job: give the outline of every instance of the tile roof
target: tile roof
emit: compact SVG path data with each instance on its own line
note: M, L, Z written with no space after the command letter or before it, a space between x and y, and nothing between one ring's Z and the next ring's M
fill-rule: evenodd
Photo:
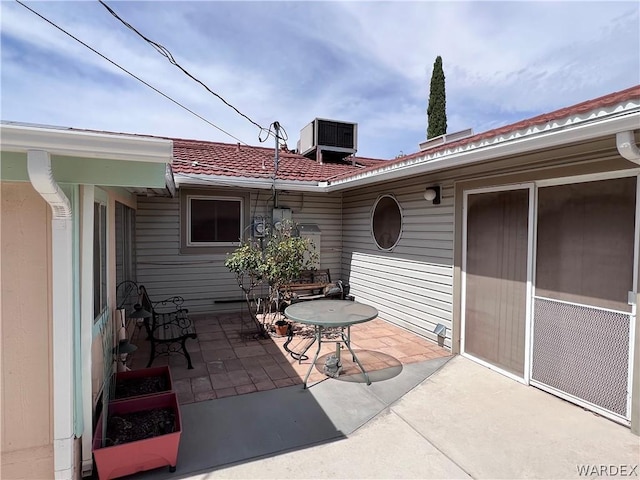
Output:
M387 168L422 156L477 143L484 140L503 136L533 127L546 124L611 106L633 99L640 99L640 84L633 87L528 119L494 129L456 141L440 145L392 160L385 160L365 158L355 158L356 165L352 167L351 162L322 164L297 154L281 152L277 178L282 180L299 181L321 181L345 179L357 174L376 170L382 166ZM175 174L262 178L272 178L274 150L268 148L192 140L172 139L174 143L174 157L173 170Z
M172 165L174 174L220 176L258 178L272 178L274 169L274 149L272 148L181 139L174 139L174 161ZM338 176L353 174L367 167L378 165L385 160L354 157L355 164L353 166L351 160L339 163L321 163L298 154L280 151L277 179L293 181L325 181Z
M502 137L537 126L542 126L578 115L582 115L629 101L640 100L640 84L630 88L564 108L458 140L443 144L394 159L388 160L359 157L353 157L354 165L350 160L340 163L327 162L322 164L295 153L281 151L279 167L277 176L278 180L316 182L342 180L364 173L374 172L381 167L389 168L426 155L431 155L448 150L466 146L471 148L483 141ZM118 135L128 135L172 140L174 156L172 167L174 174L189 176L221 176L241 178L266 179L273 179L274 163L274 149L271 148L148 135L118 133ZM114 132L69 128L67 130L85 131L114 134Z
M640 84L636 86L554 111L549 113L543 114L505 126L500 127L456 141L437 145L433 147L389 161L384 164L385 168L427 155L432 155L436 153L469 145L488 139L504 136L536 126L540 126L578 115L587 113L633 100L640 101ZM381 164L377 164L360 171L359 173L375 171ZM346 174L335 179L348 179L350 175Z

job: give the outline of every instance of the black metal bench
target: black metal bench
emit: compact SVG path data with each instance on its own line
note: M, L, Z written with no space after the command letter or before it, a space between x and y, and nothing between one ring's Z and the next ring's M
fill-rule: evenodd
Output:
M146 367L151 367L156 357L162 355L169 355L173 353L178 353L184 356L187 361L188 369L193 369L191 358L187 349L186 342L189 338L194 339L198 338L194 326L188 315L188 310L182 307L184 300L181 296L170 297L164 300L155 303L151 301L145 287L140 284L139 289L142 308L151 313L151 318L145 319L144 323L151 346L149 361Z
M329 269L322 269L320 270L304 270L297 279L283 286L282 290L281 297L286 303L294 303L302 301L321 299L344 299L346 294L342 281L332 282Z

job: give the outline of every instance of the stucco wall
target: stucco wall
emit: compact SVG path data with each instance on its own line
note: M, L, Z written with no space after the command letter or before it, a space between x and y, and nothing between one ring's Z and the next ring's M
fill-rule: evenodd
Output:
M51 240L51 210L29 183L3 183L0 188L1 206L0 212L1 236L1 323L2 425L1 429L2 463L2 478L51 478L53 474L52 416L51 325L51 260L49 256Z

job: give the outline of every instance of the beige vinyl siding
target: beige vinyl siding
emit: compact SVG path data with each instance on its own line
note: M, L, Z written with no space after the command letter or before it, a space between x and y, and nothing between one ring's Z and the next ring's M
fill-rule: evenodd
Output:
M157 301L175 295L184 297L187 308L194 313L239 310L243 303L219 303L220 300L241 299L243 294L236 282L236 278L224 265L227 254L235 248L230 246L222 253L192 254L180 254L180 199L178 194L176 198L156 197L139 197L136 215L136 250L138 282L146 286L153 301ZM278 203L279 208L291 208L293 222L317 224L321 231L321 268L329 268L333 279L340 279L341 261L341 194L327 195L292 192L279 194ZM273 203L272 193L268 191L252 191L250 195L250 218L245 220L245 225L249 225L255 214L271 218ZM237 194L237 190L229 190L229 195ZM202 189L202 194L207 194L207 189ZM245 232L251 232L250 226Z
M343 194L343 270L356 300L373 305L379 310L381 318L434 340L438 338L431 332L439 322L447 327L446 346L450 347L453 304L454 191L452 182L442 183L441 205L433 205L422 197L426 186L439 182L415 179L374 186ZM371 216L375 201L381 194L391 194L398 200L403 216L402 234L398 243L391 251L381 251L374 243L371 231Z
M342 261L342 197L341 193L319 194L295 192L279 193L279 207L286 207L291 208L293 221L299 224L317 224L321 231L321 240L320 269L329 269L333 281L341 279Z

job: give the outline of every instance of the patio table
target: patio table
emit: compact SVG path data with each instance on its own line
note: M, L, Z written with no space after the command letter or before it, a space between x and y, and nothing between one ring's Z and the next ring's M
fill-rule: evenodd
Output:
M284 314L287 318L293 321L314 326L315 339L318 345L314 358L303 382L303 388L306 389L308 379L318 357L322 344L322 333L324 328L340 328L340 340L332 339L331 342L336 342L336 356L340 359L340 343L344 343L350 351L353 359L362 371L368 385L371 384L368 374L352 349L350 343L350 329L352 325L369 321L378 316L378 310L371 306L350 300L317 300L292 304L285 309ZM345 336L345 327L348 331Z

